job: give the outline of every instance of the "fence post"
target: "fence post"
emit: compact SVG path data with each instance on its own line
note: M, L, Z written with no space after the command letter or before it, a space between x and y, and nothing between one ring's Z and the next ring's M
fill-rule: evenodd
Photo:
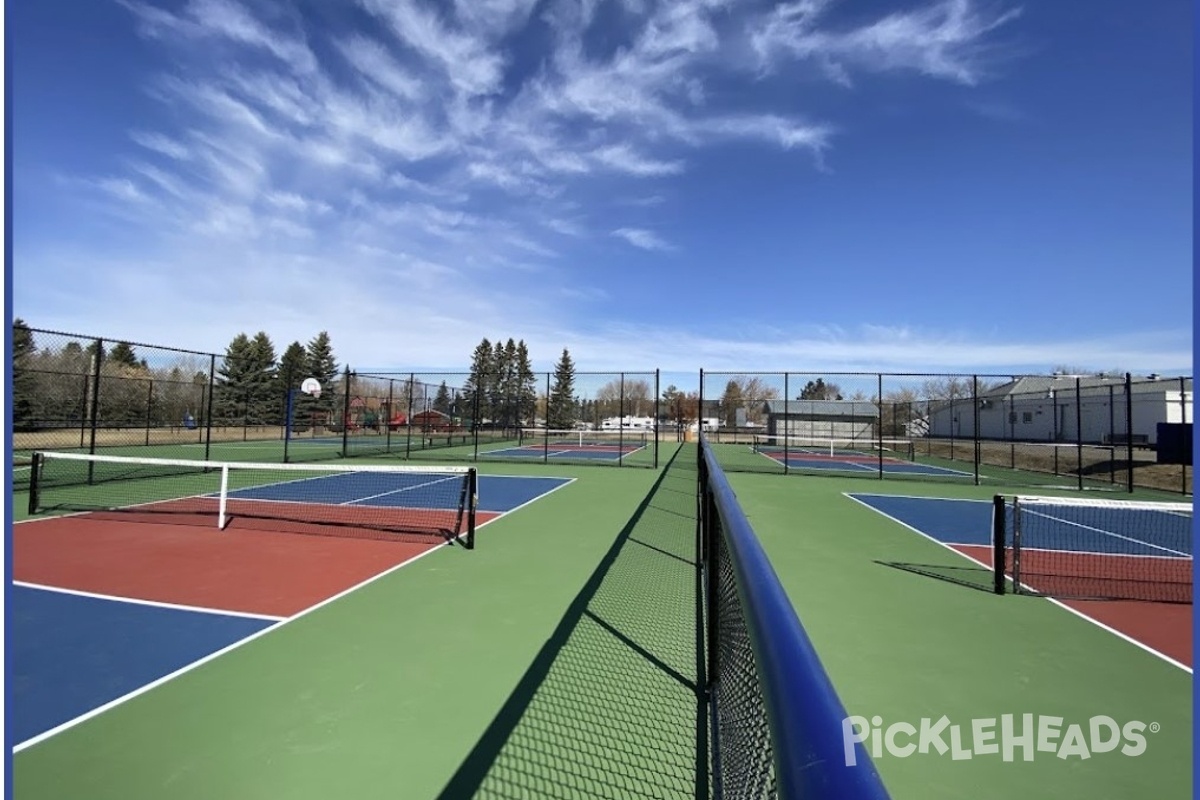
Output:
M883 378L882 373L877 373L877 407L878 417L877 430L878 452L879 479L883 481L884 475L884 462L883 431L884 425Z
M781 414L779 415L783 421L783 452L784 456L783 463L785 476L790 472L790 445L791 425L788 412L790 400L789 372L784 371L784 394ZM780 436L778 421L773 429L768 425L768 435Z
M147 407L146 414L146 435L145 442L146 446L150 446L153 402L153 378L148 381Z
M1133 432L1133 417L1132 376L1128 371L1125 375L1125 391L1126 407L1125 411L1126 431L1127 479L1127 492L1134 493Z
M352 383L352 378L355 374L351 372L349 365L345 365L343 374L345 386L343 391L344 399L342 410L342 447L341 456L344 458L350 457L348 444L350 421L350 407Z
M980 466L981 456L980 423L981 402L979 398L978 385L978 375L972 375L973 435L973 441L974 481L976 486L980 485Z
M1077 474L1078 478L1077 483L1079 491L1083 490L1083 442L1082 417L1081 379L1076 375L1075 382L1076 437L1077 455Z
M209 381L207 389L207 397L205 414L206 418L204 439L205 443L205 461L210 460L210 456L212 437L213 411L215 382L216 363L216 354L211 354L210 358Z
M104 339L96 339L96 348L91 357L91 406L88 410L88 426L91 432L88 441L88 452L95 456L96 448L96 426L100 416L100 369L101 363L104 359ZM91 468L89 463L89 474Z
M1188 424L1188 407L1186 397L1186 378L1180 376L1179 381L1181 412L1181 423ZM1181 465L1181 494L1187 494L1188 474L1188 465L1185 463Z
M653 410L654 418L653 431L654 429L654 467L659 468L659 448L660 426L660 369L656 367L655 374L655 382Z
M94 343L94 351L92 361L92 385L91 406L89 410L89 425L90 429L89 448L89 454L95 454L98 418L99 414L101 365L104 354L104 339L96 339ZM92 481L93 469L93 464L89 461L89 485Z
M622 372L619 379L620 383L619 396L618 421L618 467L624 466L624 445L623 447L625 410L624 401L624 382L625 374Z

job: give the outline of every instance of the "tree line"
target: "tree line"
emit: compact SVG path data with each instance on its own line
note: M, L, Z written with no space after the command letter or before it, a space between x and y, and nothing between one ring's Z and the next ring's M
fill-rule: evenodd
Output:
M70 337L33 331L24 320L16 318L12 330L14 429L23 430L85 426L95 417L98 427L185 425L205 418L211 402L214 424L282 424L289 389L295 389L305 377L318 377L324 390L320 399L302 396L296 400L297 414L326 413L333 410L339 385L339 372L328 333L323 331L305 345L296 341L279 357L269 336L263 331L252 337L240 332L230 343L211 376L213 356L148 347L154 362L127 340L109 344L97 339L80 341Z

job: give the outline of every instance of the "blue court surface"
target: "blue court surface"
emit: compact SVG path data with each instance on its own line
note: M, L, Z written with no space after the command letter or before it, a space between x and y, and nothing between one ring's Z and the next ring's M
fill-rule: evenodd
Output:
M23 742L142 687L275 624L278 620L267 617L194 610L47 590L24 585L13 585L9 590L7 616L8 683L11 706L7 722L10 742Z
M1023 536L1030 547L1042 550L1110 555L1191 558L1193 551L1192 515L1157 508L1098 503L1094 505L1031 505L1026 507ZM993 506L991 501L851 493L847 496L893 519L942 543L961 545L992 546Z
M229 491L229 498L294 503L311 503L427 509L453 508L457 506L462 482L461 476L451 474L440 475L423 472L403 473L345 472L285 481ZM571 479L548 477L478 475L478 510L499 513L507 513L569 483Z

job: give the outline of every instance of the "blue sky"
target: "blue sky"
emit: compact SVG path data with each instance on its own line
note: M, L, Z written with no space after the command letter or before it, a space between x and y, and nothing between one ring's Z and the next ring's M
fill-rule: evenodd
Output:
M269 3L234 0L43 0L8 4L14 313L34 326L221 352L236 333L267 330L279 349L328 329L339 360L357 367L464 367L481 337L526 339L537 369L549 369L565 346L583 370L1042 371L1058 366L1190 374L1192 362L1192 4L1183 0L1010 3L1005 0L739 2L735 0L375 0Z

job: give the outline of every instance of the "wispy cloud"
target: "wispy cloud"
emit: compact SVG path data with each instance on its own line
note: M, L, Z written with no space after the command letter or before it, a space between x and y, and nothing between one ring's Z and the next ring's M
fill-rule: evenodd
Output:
M648 230L635 228L620 228L613 231L611 235L624 240L635 247L652 251L668 251L674 249L670 244L653 232Z
M814 62L837 82L849 84L853 70L884 72L893 70L914 71L933 77L970 85L976 84L985 70L990 48L984 37L1021 16L1021 9L985 10L971 0L937 0L917 9L894 12L879 20L854 28L830 29L821 27L822 20L834 6L833 0L799 0L780 5L766 14L754 27L750 38L764 68L777 68L782 61L793 59Z

